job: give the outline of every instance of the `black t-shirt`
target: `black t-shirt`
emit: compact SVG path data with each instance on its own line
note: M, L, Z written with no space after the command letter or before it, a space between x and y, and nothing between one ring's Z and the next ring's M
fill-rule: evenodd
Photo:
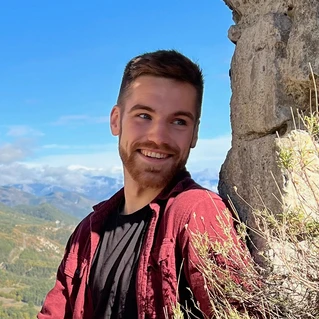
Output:
M116 212L110 214L106 221L105 225L101 234L101 239L93 260L90 276L89 284L91 289L94 309L94 319L112 319L137 318L137 308L135 282L137 268L141 247L151 214L151 210L148 205L133 214L125 215L120 214L120 209Z

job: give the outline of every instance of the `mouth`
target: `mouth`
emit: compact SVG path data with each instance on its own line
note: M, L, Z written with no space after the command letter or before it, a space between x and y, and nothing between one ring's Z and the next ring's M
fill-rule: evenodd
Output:
M166 159L174 155L170 154L169 154L156 151L152 151L148 150L140 149L139 152L140 153L144 156L148 158L157 159Z

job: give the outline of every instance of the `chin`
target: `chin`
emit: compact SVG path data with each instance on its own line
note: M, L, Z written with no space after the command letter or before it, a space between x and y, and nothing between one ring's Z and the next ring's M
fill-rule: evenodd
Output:
M136 179L136 181L141 187L146 188L158 189L162 189L170 182L171 178L165 178L167 177L162 175L164 174L160 174L160 176L156 176L158 173L156 175L153 173L145 173L149 176L138 176L140 177Z

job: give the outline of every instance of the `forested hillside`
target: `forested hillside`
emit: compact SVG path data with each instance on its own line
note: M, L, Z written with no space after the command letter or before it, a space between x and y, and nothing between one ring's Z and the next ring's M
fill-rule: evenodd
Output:
M52 188L56 191L50 191L51 189L47 187L45 192L42 188L42 193L39 189L33 190L32 188L25 185L9 185L5 186L0 186L0 202L10 207L25 206L30 206L35 207L41 205L48 205L64 212L68 212L68 215L75 216L78 218L82 218L92 211L92 207L97 201L88 197L83 194L60 188L56 189ZM39 187L40 184L35 184ZM29 192L25 191L26 188Z
M63 254L65 244L75 225L78 221L49 206L29 207L26 206L20 207L21 211L0 205L0 319L12 318L23 319L34 318L41 305L46 294L53 285L57 268ZM59 220L54 218L59 216Z

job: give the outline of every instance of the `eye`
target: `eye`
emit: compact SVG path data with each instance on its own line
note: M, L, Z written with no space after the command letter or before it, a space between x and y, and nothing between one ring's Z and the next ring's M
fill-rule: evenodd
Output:
M151 116L145 113L140 113L142 114L138 114L137 117L144 119L146 119L150 120L151 118Z
M185 120L181 119L175 119L173 122L173 124L180 125L184 126L188 124L187 123Z

